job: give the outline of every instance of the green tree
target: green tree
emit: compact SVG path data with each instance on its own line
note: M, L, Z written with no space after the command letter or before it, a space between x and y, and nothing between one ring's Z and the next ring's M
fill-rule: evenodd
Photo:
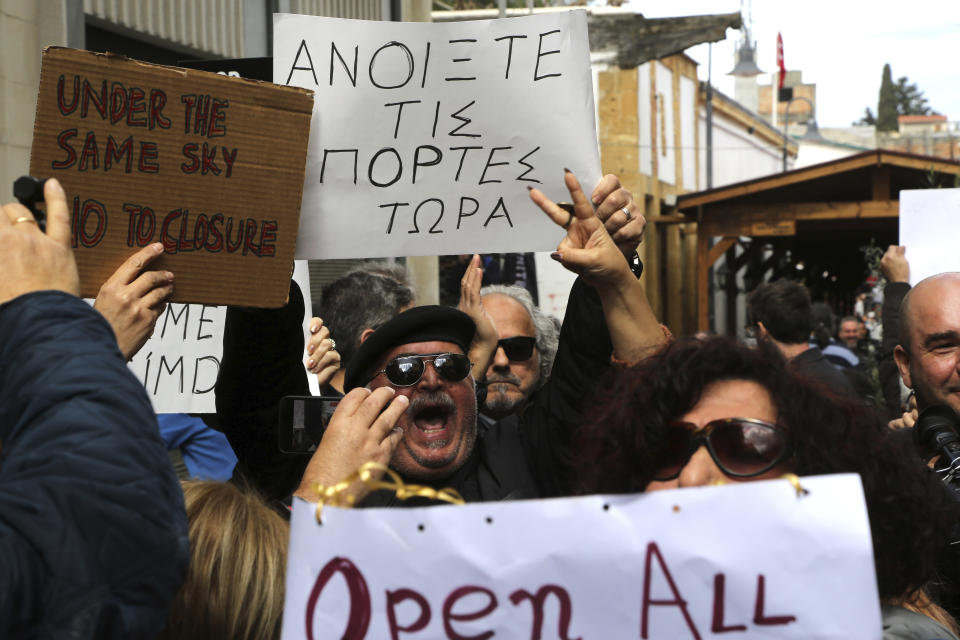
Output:
M876 119L876 127L878 132L885 131L898 131L898 124L897 120L898 112L896 88L892 79L892 72L889 63L884 65L879 95Z
M869 106L864 109L864 115L858 121L852 122L853 126L869 125L872 126L876 124L876 118L873 113Z
M910 83L907 77L903 76L898 79L894 88L896 97L898 115L930 115L932 111L922 91L920 91L915 83Z
M863 116L852 125L876 125L878 131L894 131L898 130L897 117L901 115L928 115L936 113L930 106L922 91L905 76L901 77L894 83L892 79L892 73L889 63L884 66L878 104L878 110L876 116L869 107L865 108Z

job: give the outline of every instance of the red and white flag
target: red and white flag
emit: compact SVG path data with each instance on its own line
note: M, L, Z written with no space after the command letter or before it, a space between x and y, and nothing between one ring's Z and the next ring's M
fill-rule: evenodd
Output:
M783 49L783 43L781 34L778 31L777 42L777 65L779 69L779 75L778 88L782 89L784 85L786 70L784 62Z

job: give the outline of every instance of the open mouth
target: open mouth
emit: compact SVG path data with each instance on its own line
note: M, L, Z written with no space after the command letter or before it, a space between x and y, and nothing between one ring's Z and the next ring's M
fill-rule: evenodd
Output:
M455 411L455 405L452 399L447 396L432 397L419 397L415 397L410 407L411 421L423 439L430 442L447 440L451 419Z
M445 429L449 412L446 408L438 406L432 406L424 409L416 414L414 418L414 423L418 429L427 433Z

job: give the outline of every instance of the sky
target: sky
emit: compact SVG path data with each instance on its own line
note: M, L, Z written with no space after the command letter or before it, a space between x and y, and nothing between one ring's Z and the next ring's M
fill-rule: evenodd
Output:
M955 122L960 119L960 0L807 0L800 2L781 0L752 0L753 39L756 43L758 66L768 74L776 71L776 39L778 30L783 36L785 64L788 70L802 70L804 83L817 83L817 104L816 119L820 127L844 127L859 119L868 105L875 114L883 66L890 63L894 80L905 75L923 91L933 109ZM649 18L736 12L740 10L740 0L630 0L625 5ZM713 85L731 97L734 93L733 77L725 75L734 67L733 50L741 35L739 31L727 30L727 40L713 44ZM685 51L698 62L701 80L707 78L708 48L705 43ZM761 83L770 82L767 75L759 77ZM600 0L589 4L606 4Z

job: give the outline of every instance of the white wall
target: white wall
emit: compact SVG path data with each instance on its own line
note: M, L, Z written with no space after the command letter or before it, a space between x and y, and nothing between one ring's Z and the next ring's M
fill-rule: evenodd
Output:
M760 139L748 133L743 125L730 121L714 110L713 133L713 186L717 187L780 172L782 168L782 149ZM706 110L701 108L700 119L701 161L700 159L701 187L706 189Z
M682 153L684 160L682 167L682 185L685 190L696 191L706 187L704 182L697 183L696 163L688 160L688 156L693 156L697 151L695 146L697 121L696 112L697 84L695 80L681 75L680 82L680 97L681 105L680 109L681 141ZM700 137L700 145L704 144L704 138Z
M798 168L835 160L861 152L861 150L855 149L850 149L833 145L827 145L801 141L799 145L797 160L794 166Z

